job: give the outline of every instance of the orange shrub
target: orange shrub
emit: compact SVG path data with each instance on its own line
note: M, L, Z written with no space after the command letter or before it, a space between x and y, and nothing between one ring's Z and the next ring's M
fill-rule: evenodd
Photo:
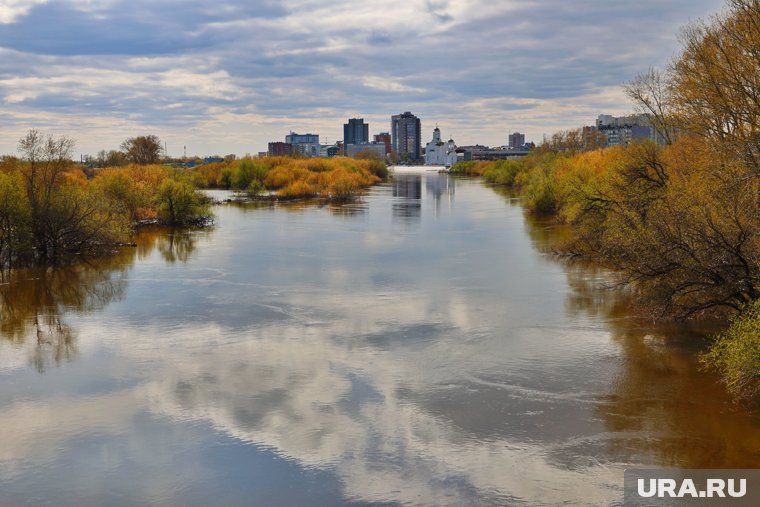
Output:
M313 197L319 195L318 187L303 180L299 180L288 184L287 186L281 189L278 193L279 196L288 198Z

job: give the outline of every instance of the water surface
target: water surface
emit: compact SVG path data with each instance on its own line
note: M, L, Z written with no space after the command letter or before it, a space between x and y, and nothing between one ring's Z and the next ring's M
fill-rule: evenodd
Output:
M559 232L553 225L526 219L517 202L475 181L428 173L398 175L394 182L376 187L359 202L342 205L217 205L217 227L204 232L141 231L137 247L107 258L66 268L13 272L0 281L0 505L111 506L154 505L498 505L611 504L621 501L623 470L629 466L754 467L760 463L760 418L730 402L713 376L698 372L694 352L704 345L702 329L645 325L631 317L624 297L599 287L609 276L599 269L563 261L543 252Z

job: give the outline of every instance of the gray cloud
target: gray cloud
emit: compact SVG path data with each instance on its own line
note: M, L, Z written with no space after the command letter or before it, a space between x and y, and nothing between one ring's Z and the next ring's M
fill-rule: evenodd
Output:
M212 24L261 17L278 17L286 15L286 10L275 3L264 2L257 5L251 5L245 2L146 2L118 1L99 9L84 9L75 3L58 1L34 5L10 24L0 25L0 46L26 52L54 55L149 55L175 53L212 47L225 39L222 31L213 29Z
M679 50L676 37L679 26L720 9L719 0L618 2L537 0L533 2L487 2L480 0L407 0L378 5L297 0L282 2L209 1L205 0L144 2L71 0L32 4L12 11L0 7L0 97L5 115L13 119L0 125L0 152L12 152L18 134L26 128L65 130L68 124L84 152L103 148L87 144L88 133L81 127L83 117L103 128L112 120L137 132L158 127L168 139L205 135L188 141L202 152L254 152L265 148L265 141L282 137L286 128L320 131L325 138L338 139L345 116L361 115L373 120L372 131L386 129L389 115L411 109L428 122L439 121L444 129L458 132L458 142L503 143L506 126L523 130L536 140L541 133L591 122L600 112L623 113L629 109L618 87L651 65L662 65ZM124 131L115 132L112 145L117 145Z

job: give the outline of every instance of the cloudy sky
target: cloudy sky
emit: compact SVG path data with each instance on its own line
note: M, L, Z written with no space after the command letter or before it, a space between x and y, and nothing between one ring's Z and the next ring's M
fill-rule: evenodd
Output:
M630 108L619 87L650 66L662 66L678 52L678 27L720 10L721 0L389 0L373 2L311 0L255 1L231 0L0 0L0 153L15 153L18 138L30 127L75 138L79 154L117 147L126 136L154 133L167 142L169 155L181 155L184 144L189 154L246 154L265 150L267 141L281 140L288 131L320 133L322 143L342 138L342 123L349 117L364 117L370 124L370 134L388 130L390 115L409 110L422 118L424 139L437 123L460 144L505 145L508 131L519 130L537 142L543 134L592 123L598 113L627 113Z

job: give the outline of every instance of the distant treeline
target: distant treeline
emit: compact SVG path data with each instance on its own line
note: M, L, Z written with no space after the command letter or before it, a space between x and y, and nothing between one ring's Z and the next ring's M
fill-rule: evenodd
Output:
M491 182L512 187L521 195L525 206L534 213L548 214L575 227L574 238L558 248L564 252L594 258L613 268L656 316L690 318L719 316L732 319L729 329L718 337L710 351L702 357L704 363L720 372L730 390L738 397L757 400L760 395L760 105L760 5L754 0L728 0L727 9L707 22L694 23L682 32L683 51L664 72L652 69L635 80L625 89L640 111L647 114L666 145L647 143L582 152L580 143L567 142L580 136L562 135L524 159L516 161L458 163L451 172L480 175Z

